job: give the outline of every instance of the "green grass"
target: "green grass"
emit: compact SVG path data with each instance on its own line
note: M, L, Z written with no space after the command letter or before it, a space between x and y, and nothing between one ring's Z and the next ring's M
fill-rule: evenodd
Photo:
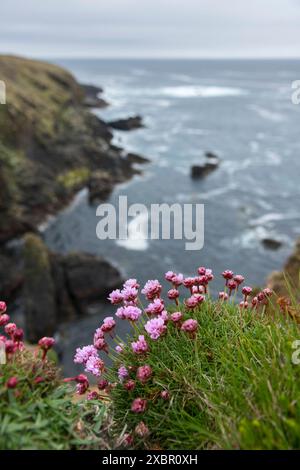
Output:
M12 361L0 367L0 450L22 450L35 449L42 450L101 449L109 447L108 442L108 434L106 430L107 422L107 414L106 407L100 401L73 401L73 390L68 385L61 385L57 367L50 361L44 364L30 352L16 353ZM13 376L17 376L19 381L16 388L8 390L5 385L7 380ZM45 379L42 383L36 384L33 379L41 376Z
M276 311L274 316L248 311L240 312L239 308L231 304L207 301L195 312L185 314L185 319L192 317L198 320L199 327L195 340L169 323L167 335L155 342L150 340L151 350L147 357L137 359L128 346L115 364L115 371L120 364L134 367L148 363L153 369L153 378L144 385L138 383L134 391L128 393L120 383L112 392L116 433L131 432L142 419L152 432L146 442L135 440L135 446L169 449L300 449L300 366L292 363L292 342L300 337L299 326ZM136 415L130 411L131 401L137 397L147 398L149 407L143 415ZM162 389L170 390L171 398L167 403L158 396ZM131 373L131 378L135 378L134 368Z

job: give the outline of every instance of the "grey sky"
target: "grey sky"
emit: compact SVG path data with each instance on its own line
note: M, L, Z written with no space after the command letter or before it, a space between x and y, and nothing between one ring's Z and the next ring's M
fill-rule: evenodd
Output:
M300 57L300 0L294 0L55 0L0 0L0 53L12 53L29 56L44 57L201 57Z

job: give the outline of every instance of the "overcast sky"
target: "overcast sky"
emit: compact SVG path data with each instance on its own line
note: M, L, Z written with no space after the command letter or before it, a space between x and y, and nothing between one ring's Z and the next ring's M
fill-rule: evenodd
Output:
M9 53L46 58L75 57L203 57L300 57L300 0L0 0L0 53Z

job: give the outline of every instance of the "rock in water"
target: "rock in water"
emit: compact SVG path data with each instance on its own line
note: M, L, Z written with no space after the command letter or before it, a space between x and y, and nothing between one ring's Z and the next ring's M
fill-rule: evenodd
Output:
M266 249L273 250L278 250L282 245L283 244L281 240L270 238L264 238L263 240L262 238L262 243Z
M205 155L206 159L203 164L197 165L193 165L191 168L191 177L194 179L198 179L206 177L208 175L219 167L220 163L220 159L214 154L210 152L206 152Z
M117 130L128 131L144 127L141 116L133 116L128 118L115 120L108 123L108 125L112 128Z

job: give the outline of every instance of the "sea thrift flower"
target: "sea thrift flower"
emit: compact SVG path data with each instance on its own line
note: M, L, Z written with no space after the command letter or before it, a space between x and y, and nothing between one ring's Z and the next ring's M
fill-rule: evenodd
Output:
M121 366L120 368L119 366L118 373L118 377L121 382L130 375L129 374L129 373L125 366Z
M172 277L172 282L175 287L177 287L181 285L182 285L183 281L184 278L182 274L181 273L179 274L175 274L173 278Z
M0 301L0 315L4 314L6 312L7 308L7 306L5 302L4 301Z
M232 292L232 291L237 289L238 287L238 285L236 281L232 279L228 281L227 285L230 292L230 296Z
M123 296L120 291L121 290L117 289L113 291L112 291L109 296L108 299L110 300L111 304L118 304L122 302L123 300Z
M198 269L198 273L201 277L202 276L206 274L206 268L204 267L199 267Z
M143 438L149 435L149 428L147 427L143 421L140 422L140 423L136 425L135 429L135 433L140 437Z
M124 351L123 350L124 345L125 344L121 343L115 347L116 352L120 353Z
M244 295L245 299L246 300L248 296L252 293L253 289L251 287L245 286L244 288L243 286L242 293Z
M228 293L224 292L219 292L219 299L224 301L228 300L229 296Z
M94 336L94 346L97 350L101 351L102 350L108 353L108 346L104 337L104 333L102 329L103 328L98 328L95 333Z
M237 284L237 286L241 285L244 282L245 278L241 275L235 275L233 279L234 279L234 280Z
M14 334L17 329L17 327L15 323L9 323L5 326L4 330L6 334L12 337L13 337Z
M159 316L159 317L163 319L165 323L169 320L169 316L167 311L165 310L163 310Z
M132 446L134 442L134 440L132 435L128 433L127 433L125 434L124 435L124 445L128 447Z
M195 281L196 282L194 277L188 277L184 279L183 280L183 285L187 288L191 288L195 285Z
M211 269L206 269L205 274L206 277L209 282L213 280L214 278L214 277L213 273Z
M148 365L143 365L145 366L140 366L137 370L136 378L142 383L146 383L148 381L152 374L152 368Z
M199 301L199 300L195 293L194 295L185 300L185 304L187 308L192 309L196 307L198 305Z
M78 383L76 386L76 392L78 395L82 395L87 391L89 387L89 383L87 382L88 383L84 382L86 383Z
M160 317L157 317L150 320L146 323L144 327L146 331L153 340L157 340L166 330L166 325L165 327L164 319Z
M260 292L259 294L258 292L257 298L259 302L264 302L266 298L264 292Z
M129 306L119 308L116 313L116 316L122 319L126 319L132 321L137 321L142 314L142 311L138 307L130 305L127 305Z
M133 287L127 286L121 291L124 301L131 302L135 302L138 294L138 290L137 289Z
M7 354L11 354L15 352L17 347L14 341L10 340L6 340L8 341L5 341L5 349Z
M43 362L46 358L46 357L48 350L52 348L55 343L55 342L54 338L48 337L44 337L39 340L38 344L42 351L42 358Z
M74 363L82 364L86 364L86 363L91 356L97 356L97 350L94 345L89 345L81 348L77 348L76 351L76 353L74 357Z
M241 309L248 309L249 304L248 303L247 301L241 301L239 305Z
M164 309L164 301L159 298L155 298L152 304L151 302L145 310L146 313L150 315L157 315L161 313Z
M269 288L265 288L263 291L263 294L267 297L269 297L273 295L273 290Z
M124 288L130 287L132 288L139 289L140 285L138 283L136 279L128 279L124 284Z
M6 387L10 389L12 389L16 388L17 384L18 384L18 380L16 376L9 378L6 383Z
M136 342L132 342L131 345L133 352L137 354L142 354L146 353L149 349L149 347L147 342L145 339L144 335L139 335L139 337L137 341Z
M154 300L154 298L159 297L162 289L162 287L158 280L148 280L144 287L142 291L142 294L144 294L148 300Z
M109 384L107 380L105 379L103 379L99 381L98 385L98 389L102 391L106 389L107 388Z
M9 315L5 314L2 314L0 317L0 326L4 326L8 323L10 319Z
M101 329L104 333L109 332L115 327L116 323L113 317L106 317L103 321L103 326L102 324Z
M205 293L205 289L204 286L198 285L199 286L195 285L197 286L193 286L191 291L192 295L195 294L199 294L197 293L203 294ZM197 283L197 278L196 281Z
M173 313L172 313L170 317L173 322L176 323L180 322L182 320L183 316L181 312L175 312Z
M96 356L91 355L87 361L85 365L85 371L90 373L97 377L100 377L105 367L103 360Z
M19 343L23 340L24 334L24 332L22 328L17 328L14 333L13 336L14 342L15 340L18 344Z
M145 399L140 398L136 398L132 403L131 407L131 411L135 413L142 413L146 410L147 406L147 400Z
M134 390L134 389L136 385L134 380L131 379L129 380L124 384L124 388L128 391L130 391Z
M257 307L259 303L257 296L253 298L251 304L252 302L252 306L254 307Z
M165 390L163 390L162 392L161 390L160 396L163 400L167 400L166 401L170 399L170 395L169 391Z
M197 320L191 319L187 319L189 320L184 321L181 327L181 330L184 331L191 333L195 332L196 331L198 327L198 323Z
M92 391L90 392L89 392L87 396L87 400L94 400L99 399L99 396L97 392L96 391Z
M175 301L178 306L178 298L180 294L178 290L176 289L173 289L169 290L167 294L169 299L171 300L175 300Z
M234 274L233 271L227 270L225 270L222 274L223 277L226 281L226 286L228 285L228 281L232 279L233 279Z
M172 271L169 271L165 273L165 279L168 281L172 282L173 277L177 275Z

